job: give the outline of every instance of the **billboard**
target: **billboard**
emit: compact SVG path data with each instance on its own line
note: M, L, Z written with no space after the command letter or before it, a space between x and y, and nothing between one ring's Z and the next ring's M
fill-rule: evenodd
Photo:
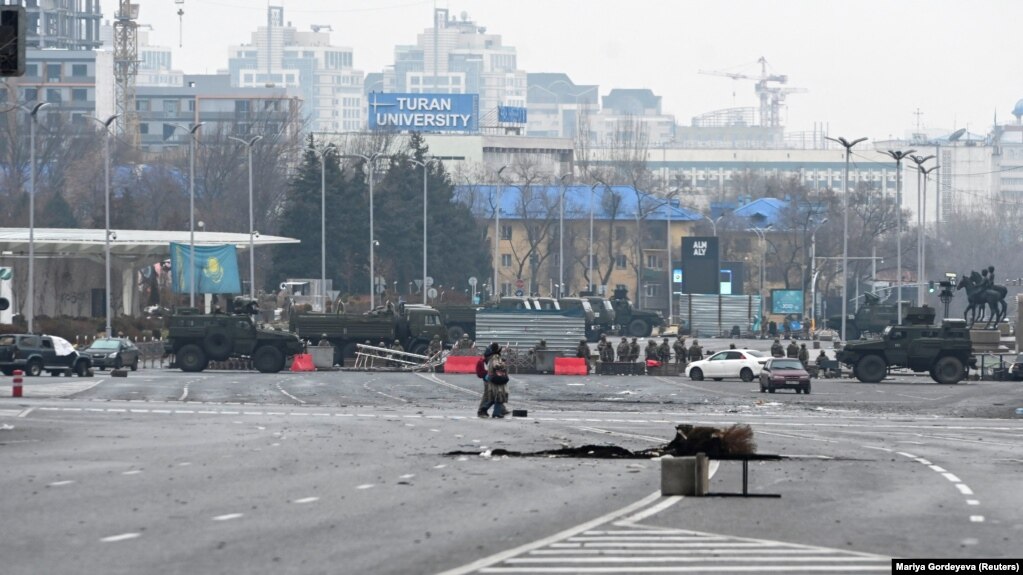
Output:
M803 290L797 290L771 289L772 313L781 314L803 314Z
M447 132L478 132L478 94L423 94L401 93L374 93L369 94L369 130Z
M508 123L527 124L527 108L521 107L498 106L498 121L504 123Z
M720 287L719 246L717 237L682 237L682 269L683 285L682 292L689 294L720 294Z

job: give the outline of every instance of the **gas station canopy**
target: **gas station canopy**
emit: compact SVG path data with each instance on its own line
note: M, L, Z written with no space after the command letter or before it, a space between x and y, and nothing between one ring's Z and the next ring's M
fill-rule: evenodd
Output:
M104 229L35 228L34 234L35 253L37 257L101 257L105 254ZM190 231L111 230L110 250L112 255L121 259L153 259L170 257L170 242L190 244ZM0 255L28 255L30 239L30 228L0 228ZM250 242L249 233L209 232L198 232L194 234L196 246L208 246L230 244L241 250L248 249ZM251 243L256 247L301 243L298 239L277 236L255 235Z

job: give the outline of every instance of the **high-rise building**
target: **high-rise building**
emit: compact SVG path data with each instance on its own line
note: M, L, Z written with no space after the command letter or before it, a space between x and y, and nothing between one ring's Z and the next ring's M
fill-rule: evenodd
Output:
M251 43L230 48L229 69L232 85L236 87L297 88L302 92L303 110L309 123L308 130L314 132L358 131L366 124L363 109L363 93L364 73L353 68L353 52L351 48L332 46L327 26L313 26L311 31L300 31L285 22L283 6L269 6L267 26L261 26L251 35Z
M514 47L504 46L500 35L488 34L486 28L478 25L463 12L460 19L450 18L448 9L434 9L434 25L418 35L417 45L396 46L394 65L384 71L382 81L367 89L405 93L479 94L480 127L497 126L497 106L526 107L526 72L517 68L517 53Z
M100 30L101 12L99 0L30 0L26 2L3 0L0 4L25 5L28 18L27 27L29 48L43 49L54 48L73 50L94 50L101 46Z
M528 112L527 135L545 137L575 138L588 132L590 118L599 111L598 98L599 85L577 85L565 73L529 73L527 77L528 83Z

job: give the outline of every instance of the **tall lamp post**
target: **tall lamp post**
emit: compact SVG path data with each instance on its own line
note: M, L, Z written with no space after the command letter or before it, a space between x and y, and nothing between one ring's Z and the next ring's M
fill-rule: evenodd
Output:
M325 239L326 235L326 164L329 153L336 153L336 147L332 142L316 151L321 164L321 281L320 288L322 291L321 297L323 298L322 309L326 311L327 294L326 287L326 243Z
M717 238L716 226L719 221L725 216L723 215L719 216L713 219L706 215L701 216L712 224L712 235Z
M340 156L343 158L352 158L361 159L367 164L369 184L369 226L370 230L369 253L369 267L371 287L370 294L370 309L375 309L375 292L377 285L375 275L375 245L376 243L374 233L374 194L375 164L376 160L380 158L389 157L380 152L376 152L368 156L361 154L352 154Z
M500 225L501 197L504 184L502 174L508 166L502 166L497 172L498 184L496 193L495 216L494 257L493 255L493 272L494 276L493 280L492 293L496 301L498 297L499 281L499 267L500 263L499 259Z
M902 314L902 287L903 281L902 276L901 253L901 218L902 206L901 185L902 179L901 164L903 159L916 152L916 150L900 151L902 150L887 150L882 152L890 156L896 161L897 171L897 184L895 208L895 213L897 225L897 252L896 256L897 276L897 324L901 325L903 321ZM845 318L843 313L843 322L844 324Z
M194 159L195 145L198 129L204 125L204 121L188 126L175 123L170 125L186 131L189 137L189 214L190 248L189 267L188 272L190 287L190 307L195 308L196 285L195 256L195 211L194 207L195 191L194 185L195 179L195 166Z
M28 112L30 117L30 186L31 192L29 196L30 201L29 208L29 265L28 276L27 315L28 333L34 333L34 209L36 191L35 177L36 173L35 151L36 147L35 140L38 118L37 114L43 108L51 104L41 101L30 108L21 107Z
M423 242L422 271L423 285L422 289L423 303L424 305L428 303L428 298L426 280L428 276L427 269L428 241L427 229L428 225L427 213L428 197L428 166L433 162L443 160L464 160L464 156L426 156L422 162L409 157L409 163L423 168Z
M930 173L937 169L938 165L931 166L933 167L920 169L923 177L923 182L921 210L923 217L922 227L926 227L927 191L927 181ZM920 244L920 267L922 276L917 279L920 283L919 289L921 293L924 293L923 278L926 274L926 233L922 233L919 240ZM940 194L940 188L936 191Z
M811 235L811 299L811 330L816 330L816 282L817 278L816 261L816 234L823 225L830 220L825 218L815 226Z
M111 265L110 242L111 238L110 221L110 167L111 162L110 153L110 135L109 126L121 115L115 114L103 120L89 116L103 126L105 141L104 145L105 167L105 281L105 328L107 337L113 337L111 315Z
M914 155L909 158L916 164L917 172L917 226L918 230L917 247L917 305L923 305L925 295L924 286L922 283L925 273L923 258L924 240L924 228L926 215L924 206L925 196L921 183L921 176L925 174L923 164L936 157L933 155L924 156Z
M564 207L566 190L565 179L571 177L571 174L563 174L559 179L560 188L559 191L559 277L558 298L564 297L564 237Z
M765 228L752 227L747 229L747 231L753 231L759 239L761 244L760 286L759 290L760 294L759 305L759 314L761 325L766 325L764 318L764 295L765 271L766 249L766 232L773 227L773 224L768 224Z
M230 136L228 137L246 146L247 150L248 172L249 217L249 248L250 270L250 298L255 299L255 282L254 247L254 234L253 195L253 179L252 152L253 146L263 137L259 135L246 139Z
M674 291L673 287L672 242L671 230L673 205L672 201L680 192L676 190L666 195L666 206L667 210L666 225L666 256L667 278L668 325L673 325L673 301Z
M598 182L591 187L590 199L589 230L588 268L587 274L588 280L588 291L592 294L595 290L595 283L593 277L593 261L594 257L593 250L594 226L594 204L595 190L597 186L603 184Z
M842 341L846 341L847 308L848 300L847 296L848 280L848 216L850 209L849 169L851 150L857 144L867 140L866 136L850 141L842 137L837 138L826 137L826 139L836 142L845 147L845 173L843 182L845 189L843 196L843 244L842 267L842 310L841 333L840 337Z

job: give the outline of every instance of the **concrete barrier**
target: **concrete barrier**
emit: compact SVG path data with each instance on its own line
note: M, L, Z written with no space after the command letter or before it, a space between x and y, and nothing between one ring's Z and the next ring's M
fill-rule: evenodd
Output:
M476 374L476 366L479 356L448 356L445 361L444 366L444 373L469 374Z
M586 358L563 358L559 357L554 360L554 373L557 375L588 375L588 370Z
M702 453L695 456L676 457L668 456L661 458L661 489L662 495L704 496L708 493L709 479L709 459Z

